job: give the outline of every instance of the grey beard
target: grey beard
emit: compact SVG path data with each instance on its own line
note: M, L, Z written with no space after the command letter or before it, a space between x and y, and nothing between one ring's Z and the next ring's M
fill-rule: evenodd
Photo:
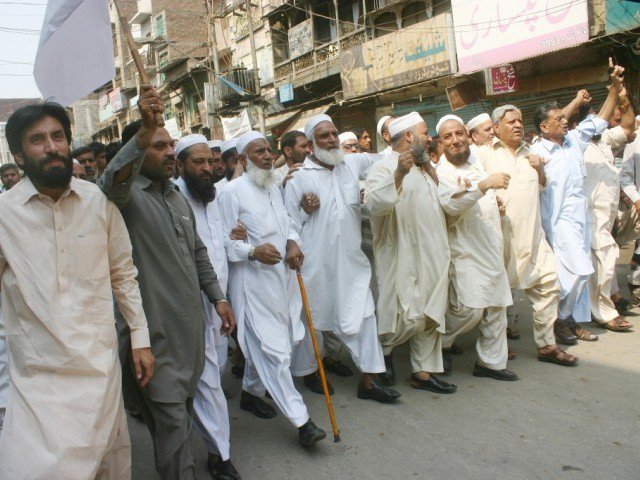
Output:
M424 165L429 159L426 148L424 146L421 142L412 142L411 147L411 151L413 155L417 165L420 166Z
M259 186L264 187L268 187L275 184L277 181L273 168L266 170L262 169L257 166L250 160L247 161L246 171L247 175Z
M333 166L336 166L344 162L345 153L339 148L330 150L326 150L322 149L316 147L314 151L314 155L316 159L325 164Z

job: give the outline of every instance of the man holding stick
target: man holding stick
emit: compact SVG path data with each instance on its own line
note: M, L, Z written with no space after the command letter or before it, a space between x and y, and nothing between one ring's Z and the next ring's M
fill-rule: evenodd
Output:
M297 284L287 266L296 269L301 267L303 256L299 246L299 237L291 227L273 167L273 154L265 136L252 130L238 138L237 150L242 159L246 159L247 172L226 186L219 199L228 259L230 263L229 282L230 297L239 320L238 339L246 359L240 405L243 410L249 411L261 418L273 418L277 412L261 398L268 391L278 408L298 430L299 443L306 448L325 438L327 434L312 422L300 393L295 388L290 370L292 343L301 340L304 335L304 329L300 321L300 303ZM246 226L249 241L232 240L230 234L239 222Z

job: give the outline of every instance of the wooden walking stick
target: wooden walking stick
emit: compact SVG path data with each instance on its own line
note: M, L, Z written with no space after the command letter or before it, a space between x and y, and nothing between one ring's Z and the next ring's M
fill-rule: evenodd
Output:
M113 3L118 16L120 25L126 39L133 60L140 77L141 84L149 84L149 77L147 73L142 59L138 50L138 47L132 35L127 18L119 4L118 0L114 0ZM161 112L156 112L156 120L159 126L164 126L164 119Z
M334 436L334 442L341 442L340 435L335 416L328 388L324 367L319 349L307 296L300 269L297 269L297 277L301 295L305 311L312 342L320 376L325 399L327 406L333 432Z

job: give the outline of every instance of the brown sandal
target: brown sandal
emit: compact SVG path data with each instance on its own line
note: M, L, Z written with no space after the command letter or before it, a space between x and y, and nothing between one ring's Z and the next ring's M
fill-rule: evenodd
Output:
M634 326L626 320L620 317L618 317L610 321L600 324L599 323L600 327L616 332L628 332Z
M542 354L543 353L538 353L538 360L542 362L558 364L564 366L576 366L578 363L578 358L565 352L557 347L550 352Z

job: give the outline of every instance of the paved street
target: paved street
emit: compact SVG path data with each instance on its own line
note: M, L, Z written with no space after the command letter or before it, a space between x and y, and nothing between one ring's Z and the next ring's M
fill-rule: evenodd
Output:
M239 409L240 381L228 376L223 382L233 397L229 400L232 432L232 457L244 480L325 479L509 479L582 479L631 480L640 478L640 310L636 310L629 319L637 325L636 332L618 334L595 328L601 339L594 343L582 343L568 350L579 356L581 365L574 369L536 362L530 322L530 307L522 298L518 304L522 339L510 342L519 357L509 365L522 379L516 383L506 383L470 376L474 361L474 332L465 335L457 342L466 352L454 358L454 372L447 380L459 385L458 393L450 396L437 395L409 388L408 352L405 346L396 353L399 389L403 395L398 405L383 405L355 398L356 378L341 379L329 376L336 390L333 399L342 434L342 443L335 443L329 438L310 453L298 447L295 429L279 414L274 420L261 420ZM148 433L142 424L130 419L129 424L133 439L133 478L137 480L155 479L152 448ZM313 419L329 433L330 425L323 398L300 387ZM206 452L201 440L197 439L196 452L200 479L210 478L205 468ZM626 267L620 269L620 285L625 285Z

